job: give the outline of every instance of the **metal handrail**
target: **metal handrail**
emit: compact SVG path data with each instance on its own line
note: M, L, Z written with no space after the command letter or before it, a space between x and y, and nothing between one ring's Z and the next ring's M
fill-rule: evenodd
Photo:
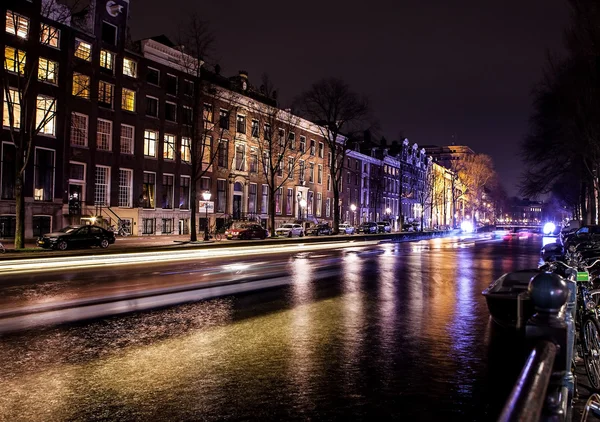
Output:
M499 422L520 421L520 422L539 421L543 406L546 399L546 395L554 364L558 348L554 343L544 340L537 343L535 347L531 352L507 401L498 420Z
M591 411L594 416L600 417L600 394L592 394L588 399L585 405L585 407L581 418L581 422L586 422Z

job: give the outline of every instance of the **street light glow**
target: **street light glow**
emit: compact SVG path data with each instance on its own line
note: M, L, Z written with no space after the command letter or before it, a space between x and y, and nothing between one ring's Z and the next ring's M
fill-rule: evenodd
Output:
M351 211L353 211L353 213L356 209L357 208L356 205L352 204L350 206Z

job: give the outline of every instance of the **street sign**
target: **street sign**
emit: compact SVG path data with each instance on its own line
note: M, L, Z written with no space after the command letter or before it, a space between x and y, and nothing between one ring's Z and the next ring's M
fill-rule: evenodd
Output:
M199 200L199 206L198 211L204 213L208 212L209 214L213 214L214 212L214 201L205 201L201 200L200 202Z

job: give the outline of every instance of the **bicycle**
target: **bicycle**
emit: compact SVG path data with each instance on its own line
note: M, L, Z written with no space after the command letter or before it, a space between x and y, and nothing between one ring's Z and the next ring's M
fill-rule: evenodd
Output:
M210 231L209 232L209 238L217 241L221 241L223 238L223 233L216 229L216 227L212 227Z
M575 325L575 352L583 360L587 376L591 387L596 391L600 391L600 324L598 320L598 297L600 293L600 289L594 289L590 271L600 260L595 258L583 259L582 255L576 252L566 256L569 263L557 260L544 264L540 268L570 279L574 281L576 286L576 305L573 317Z
M0 253L6 253L6 249L2 242L0 240Z

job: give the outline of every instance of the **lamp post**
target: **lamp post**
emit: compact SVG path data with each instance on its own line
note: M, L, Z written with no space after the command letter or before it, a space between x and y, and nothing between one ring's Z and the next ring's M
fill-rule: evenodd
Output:
M357 205L352 204L351 203L350 208L353 214L352 216L353 216L352 223L353 227L355 224L355 212L357 207L355 206Z
M211 197L211 193L208 191L202 192L202 196L205 202L205 208L206 224L204 234L204 241L208 241L209 239L209 233L208 226L209 228L208 213L208 201L210 201Z

